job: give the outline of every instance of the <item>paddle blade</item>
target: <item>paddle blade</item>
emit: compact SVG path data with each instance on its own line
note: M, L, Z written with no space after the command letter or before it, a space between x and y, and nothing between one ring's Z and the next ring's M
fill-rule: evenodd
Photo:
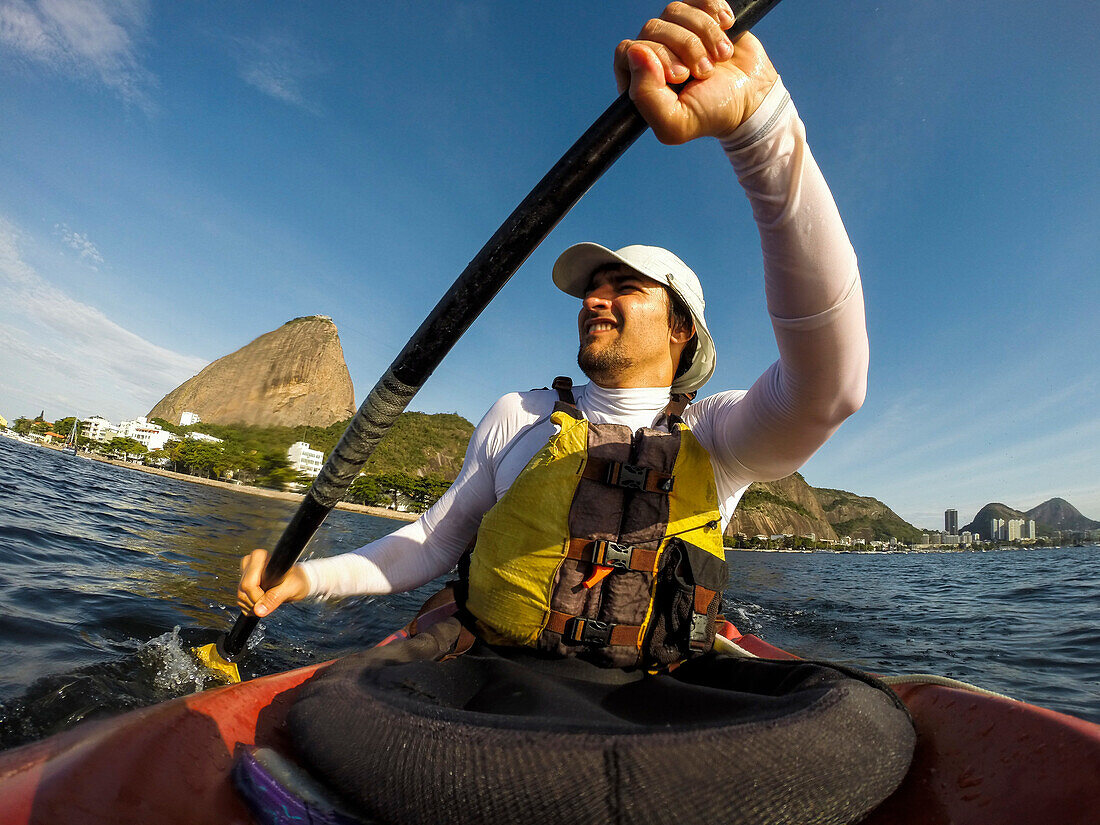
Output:
M197 659L207 667L228 679L230 683L238 683L243 681L237 664L227 660L219 651L216 643L192 649Z

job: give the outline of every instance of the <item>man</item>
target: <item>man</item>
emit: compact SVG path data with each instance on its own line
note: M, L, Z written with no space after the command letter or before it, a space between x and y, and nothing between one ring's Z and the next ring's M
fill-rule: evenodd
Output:
M615 53L615 74L662 143L679 144L705 135L719 138L751 203L762 241L767 302L781 356L748 391L723 391L694 402L682 414L683 420L709 457L723 531L750 482L782 478L801 466L864 400L868 347L856 259L826 185L806 145L804 127L758 39L747 33L733 45L724 33L734 20L725 0L694 0L670 5L659 19L647 21L638 39L622 41ZM574 400L579 413L594 425L619 424L634 430L659 423L673 394L694 393L714 373L715 355L698 278L678 257L663 249L632 245L616 253L592 243L568 248L555 265L552 278L561 289L581 299L579 364L592 383L577 389ZM419 520L350 554L297 564L281 583L264 592L258 584L267 554L259 549L243 559L238 601L242 609L263 617L284 602L305 598L387 593L413 589L453 569L484 519L558 427L549 419L560 394L546 390L510 394L497 401L474 431L460 475L445 495ZM695 77L679 94L669 85L687 80Z
M462 471L448 492L419 520L350 554L301 563L266 593L258 586L267 552L259 550L242 560L240 607L262 617L284 602L308 597L395 592L423 585L460 563L459 615L411 631L409 638L344 658L304 685L288 716L288 727L303 763L373 820L434 823L447 811L468 822L856 822L897 787L908 767L916 740L909 717L889 689L853 671L800 662L774 662L713 651L726 570L721 534L750 482L781 478L799 467L864 400L867 342L856 259L788 96L757 39L747 34L732 45L723 32L734 20L724 0L672 4L615 52L615 75L662 142L680 143L705 135L719 138L752 205L763 247L767 302L781 356L748 391L723 391L684 406L714 372L715 354L698 277L673 253L653 247L580 244L566 250L552 268L555 285L581 299L579 364L591 383L576 389L560 378L552 389L513 393L498 400L474 430ZM669 86L695 77L678 93Z

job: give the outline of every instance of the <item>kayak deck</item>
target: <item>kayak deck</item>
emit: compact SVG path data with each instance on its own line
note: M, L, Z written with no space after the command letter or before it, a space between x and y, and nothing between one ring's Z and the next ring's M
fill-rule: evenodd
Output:
M59 822L205 825L254 822L231 786L229 774L237 745L260 745L292 753L283 725L296 688L325 665L317 665L203 692L98 722L90 722L44 740L0 753L0 821L8 825L52 825ZM1012 700L942 685L906 684L894 687L911 712L917 726L918 742L914 763L901 787L865 821L869 825L1006 825L1040 822L1093 823L1100 800L1100 725ZM758 638L733 632L727 635L742 649L764 658L798 658Z
M228 780L237 744L260 744L287 752L289 744L282 728L294 689L324 665L317 665L206 691L100 721L88 722L44 740L0 753L0 821L8 825L44 825L63 822L100 823L127 823L252 825L253 820Z
M1023 702L957 687L917 682L891 685L912 714L917 731L917 748L909 772L899 789L864 820L864 825L1015 825L1033 825L1040 822L1095 824L1100 801L1100 725ZM739 634L731 639L740 647L762 658L798 658L754 636Z

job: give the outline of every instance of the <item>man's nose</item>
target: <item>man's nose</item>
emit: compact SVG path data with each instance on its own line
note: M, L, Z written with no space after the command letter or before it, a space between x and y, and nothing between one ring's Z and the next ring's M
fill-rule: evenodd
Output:
M605 308L611 305L614 295L612 291L607 289L600 288L587 293L582 302L585 309L593 310L594 309Z

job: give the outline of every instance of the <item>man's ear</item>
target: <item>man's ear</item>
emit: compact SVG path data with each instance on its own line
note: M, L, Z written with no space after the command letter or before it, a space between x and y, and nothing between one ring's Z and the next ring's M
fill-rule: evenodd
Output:
M674 343L681 344L686 344L695 334L695 328L693 323L688 324L675 328L670 331L671 339Z

